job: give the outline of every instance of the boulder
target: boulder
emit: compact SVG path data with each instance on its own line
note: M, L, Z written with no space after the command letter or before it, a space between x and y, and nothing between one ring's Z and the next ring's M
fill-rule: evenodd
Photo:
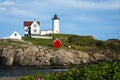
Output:
M104 55L100 53L97 53L93 54L93 56L96 61L99 60L104 60L105 59L105 55Z
M8 65L13 65L14 55L14 49L13 49L9 47L5 48L4 48L2 52L2 55L1 56L5 58L2 60L2 62L3 64Z
M14 57L12 56L8 57L6 57L7 61L6 59L5 65L13 65Z
M89 55L88 53L80 51L78 51L79 54L78 55L80 58L82 63L89 63L90 62Z
M28 48L24 49L24 54L34 56L32 55L36 55L34 54L39 51L38 47L36 46L29 46Z
M69 65L73 62L75 62L71 59L73 59L73 56L71 52L63 50L59 50L55 52L54 53L54 57L53 57L51 62L53 63L51 64L58 65Z
M52 60L54 61L52 61L54 65L65 65L63 66L68 65L78 65L82 63L80 62L84 63L88 63L90 61L89 58L89 54L86 53L81 51L70 51L62 50L58 50L55 54L54 52L54 56Z

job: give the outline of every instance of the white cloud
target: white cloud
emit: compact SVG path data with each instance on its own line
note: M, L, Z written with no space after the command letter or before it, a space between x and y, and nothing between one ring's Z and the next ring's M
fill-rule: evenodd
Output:
M12 14L21 15L29 15L27 11L21 10L17 8L11 8L10 11Z
M70 14L68 15L72 14L71 11L73 12L81 12L78 10L85 9L85 10L92 9L101 9L99 10L109 9L113 10L116 9L120 9L120 1L118 0L107 0L102 2L98 2L93 0L58 0L60 1L52 0L36 0L32 1L32 0L25 2L27 1L23 2L24 1L22 0L22 2L14 2L10 0L7 1L1 2L0 3L0 12L4 11L9 12L8 14L16 16L20 15L21 16L43 18L45 18L45 16L49 17L48 15L51 13L55 13L57 12L63 14ZM95 21L99 19L97 18L89 17L85 15L83 17L83 15L79 17L79 16L76 16L76 18L74 14L73 19L77 19L79 18L79 20L88 21L93 20ZM79 15L77 13L75 14ZM86 14L85 12L84 14ZM11 7L8 7L9 6Z
M85 10L92 9L99 9L103 10L107 9L112 10L116 9L120 9L120 1L116 0L107 0L102 2L98 2L93 0L58 0L60 1L52 0L33 0L35 1L31 0L27 1L23 2L24 1L20 2L19 1L14 2L10 0L6 0L8 1L0 2L0 11L4 11L7 7L7 11L9 11L15 15L15 14L30 16L42 17L44 15L40 15L43 14L45 15L51 12L60 12L65 13L63 12L69 13L69 11L79 10L82 9L87 9ZM12 6L12 10L11 8Z
M32 11L24 10L16 8L11 8L10 12L12 16L13 15L20 16L18 15L25 17L30 17L34 18L38 17L39 18L43 18L44 15L40 15L39 13L36 13Z
M93 1L89 0L85 1L87 0L60 0L58 1L54 0L50 0L52 1L48 1L48 3L49 4L52 4L53 7L55 5L57 7L61 7L74 8L80 8L93 9L120 9L120 1L116 0L110 0L98 2L99 1L95 1L91 0ZM43 5L45 3L47 3L47 0L46 2L44 0ZM47 5L49 6L50 6L50 5Z
M43 8L44 7L40 7L40 4L42 6L41 3L42 5L41 1L36 1L38 0L34 1L26 1L28 2L21 0L23 1L18 2L20 1L16 2L18 1L14 2L10 0L5 0L7 1L0 2L0 13L2 13L2 12L8 15L14 16L18 16L21 17L19 16L25 17L40 18L45 18L45 16L48 17L46 14L42 13L40 13L40 10L43 10ZM0 16L2 16L1 14ZM43 4L44 6L44 3Z
M8 1L0 2L0 8L1 6L4 7L8 7L13 6L11 7L19 8L21 10L25 10L26 12L26 9L29 13L30 11L33 12L31 11L39 12L43 12L41 11L45 12L50 10L54 10L53 11L57 9L59 10L63 9L61 10L65 9L64 10L72 9L70 10L77 9L104 9L102 10L107 9L113 9L111 10L116 9L120 9L120 1L118 0L108 0L99 2L92 0L58 0L60 1L56 0L33 0L35 1L31 0L27 1L23 2L24 1L22 0L22 2L14 2L10 0L6 0ZM22 14L25 12L19 11L18 12Z
M5 2L0 2L0 6L6 6L4 7L8 6L12 6L16 3L15 2L9 1L3 1Z
M9 9L12 7L14 7L15 3L16 2L10 1L2 1L4 2L0 2L0 13L3 13L3 11L6 15L6 11L8 14Z
M60 3L67 6L71 7L80 8L94 9L120 9L120 1L116 0L112 1L114 0L110 0L109 2L109 0L101 2L93 1L88 0L90 1L86 0L88 1L81 0L71 0L67 1L69 0L66 0L59 2Z

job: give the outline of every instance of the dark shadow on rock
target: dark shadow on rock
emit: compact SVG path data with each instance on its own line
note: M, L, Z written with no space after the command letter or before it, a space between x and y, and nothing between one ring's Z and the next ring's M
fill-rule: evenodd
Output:
M7 62L7 58L3 57L5 56L0 56L0 64L6 65L4 64Z

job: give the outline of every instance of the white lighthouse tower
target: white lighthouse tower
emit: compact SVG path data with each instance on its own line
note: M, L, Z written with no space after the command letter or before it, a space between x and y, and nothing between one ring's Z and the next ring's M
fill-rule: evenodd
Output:
M53 33L58 34L59 32L59 19L57 15L55 14L53 18L52 19L52 27Z

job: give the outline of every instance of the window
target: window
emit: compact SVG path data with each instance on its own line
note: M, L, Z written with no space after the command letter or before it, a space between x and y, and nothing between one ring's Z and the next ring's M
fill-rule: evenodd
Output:
M37 26L38 25L34 24L33 27L36 28Z
M13 34L16 36L17 36L17 33Z
M23 31L28 32L27 28L26 30Z
M36 33L38 31L35 29L33 29L33 32Z

